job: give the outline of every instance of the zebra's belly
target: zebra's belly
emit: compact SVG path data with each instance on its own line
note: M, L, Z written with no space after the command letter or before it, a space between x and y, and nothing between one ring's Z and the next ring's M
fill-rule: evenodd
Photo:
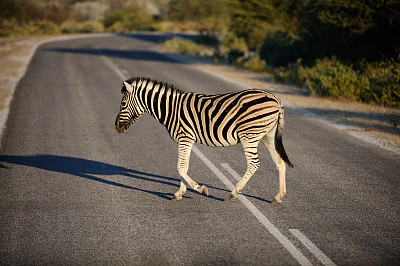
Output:
M240 140L236 132L232 134L224 137L220 135L218 136L212 135L204 136L197 138L196 143L198 143L210 146L219 147L231 146L240 143Z

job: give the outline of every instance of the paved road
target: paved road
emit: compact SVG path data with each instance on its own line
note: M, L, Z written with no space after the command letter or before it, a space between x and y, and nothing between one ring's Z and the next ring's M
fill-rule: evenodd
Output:
M260 146L261 167L246 187L240 200L229 201L229 184L235 182L234 175L245 171L244 155L240 145L227 148L212 148L198 145L191 159L190 174L198 183L209 185L210 197L189 191L180 203L169 200L180 184L176 169L177 145L170 139L165 129L146 114L124 135L118 135L113 126L120 104L120 76L144 75L171 82L184 90L208 93L220 93L243 89L237 85L168 58L156 52L157 44L164 36L137 34L126 36L107 36L47 43L39 47L26 73L16 90L0 149L0 250L1 264L96 265L100 264L183 265L294 265L298 264L329 265L394 265L400 262L399 155L379 149L335 129L287 109L284 141L289 157L296 167L288 170L288 193L281 206L268 203L278 190L277 171L265 149Z

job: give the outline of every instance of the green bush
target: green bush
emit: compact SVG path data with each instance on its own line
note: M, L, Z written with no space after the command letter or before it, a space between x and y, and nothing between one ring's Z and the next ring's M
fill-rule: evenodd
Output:
M394 107L400 107L400 62L392 59L391 60L374 63L368 63L364 61L361 64L361 70L364 76L369 80L370 85L369 89L362 92L361 97L362 100L368 102L374 102L382 105Z
M237 65L241 63L243 56L244 58L245 53L243 51L235 49L230 49L227 55L228 61L231 64L235 64Z
M355 101L378 104L393 107L400 107L400 63L395 60L391 60L374 63L362 62L356 67L352 65L346 65L342 63L334 57L316 60L315 64L310 67L306 67L301 64L301 60L290 64L286 67L280 67L275 70L273 76L275 81L285 82L287 81L296 83L302 85L308 89L312 95L327 96L339 99L345 99Z
M266 72L268 69L265 60L263 60L258 57L251 57L251 58L244 60L241 62L240 67L241 67L254 72Z
M103 22L105 27L112 31L117 32L129 31L154 30L153 22L153 18L142 8L137 7L133 8L134 7L122 10L117 10L111 13L106 16Z
M0 30L0 36L14 36L35 35L52 35L61 33L59 26L52 22L47 20L41 21L18 22L14 19L6 20L2 20L0 24L1 25Z
M70 20L63 22L60 26L62 33L94 33L103 32L104 28L103 24L97 21L92 21L78 22L73 20Z
M120 10L113 12L108 15L105 17L103 22L105 27L107 28L113 26L115 23L120 22L125 22L127 19L127 14L121 10Z
M221 42L221 45L228 50L235 50L240 51L244 53L247 53L248 51L248 47L244 39L242 38L237 37L237 36L230 32L224 36L224 37Z
M227 56L228 62L232 64L234 64L248 53L248 47L244 39L240 38L233 34L233 33L230 32L226 34L222 40L220 45L219 50L222 56Z
M177 37L174 38L166 41L162 46L162 51L167 52L179 53L197 55L209 55L209 56L213 55L214 51L214 49L203 45L197 44L196 42L189 40L187 40Z
M16 36L23 35L27 32L26 31L25 27L22 27L18 26L18 22L14 19L2 19L4 20L0 21L0 35L1 37L10 36Z
M297 59L297 61L293 63L289 63L286 67L281 66L281 67L276 68L273 72L272 80L276 82L288 82L297 84L301 84L302 76L299 76L299 70L302 66L302 59L300 58L301 59Z
M38 21L40 22L36 22L36 24L38 28L38 34L43 35L50 35L59 34L61 33L60 29L58 25L50 21Z
M313 95L328 96L340 99L360 100L361 91L363 91L369 87L369 80L359 74L350 66L343 65L334 57L330 59L326 58L321 60L317 60L315 65L311 68L307 68L299 67L299 74L302 78L299 80L303 82Z

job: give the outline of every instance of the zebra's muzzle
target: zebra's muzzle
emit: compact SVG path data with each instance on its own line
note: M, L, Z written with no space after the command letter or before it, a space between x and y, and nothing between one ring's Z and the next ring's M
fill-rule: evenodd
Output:
M118 116L115 122L115 124L117 132L121 134L127 132L129 125L128 127L128 123L120 123L119 116Z
M125 126L121 126L123 127L116 127L117 132L121 134L124 133L128 132L127 131L127 127Z

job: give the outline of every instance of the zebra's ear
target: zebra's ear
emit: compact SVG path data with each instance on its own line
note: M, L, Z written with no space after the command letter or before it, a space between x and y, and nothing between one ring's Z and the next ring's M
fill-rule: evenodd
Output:
M132 93L133 91L133 86L130 84L124 81L125 82L123 82L125 87L129 93Z

